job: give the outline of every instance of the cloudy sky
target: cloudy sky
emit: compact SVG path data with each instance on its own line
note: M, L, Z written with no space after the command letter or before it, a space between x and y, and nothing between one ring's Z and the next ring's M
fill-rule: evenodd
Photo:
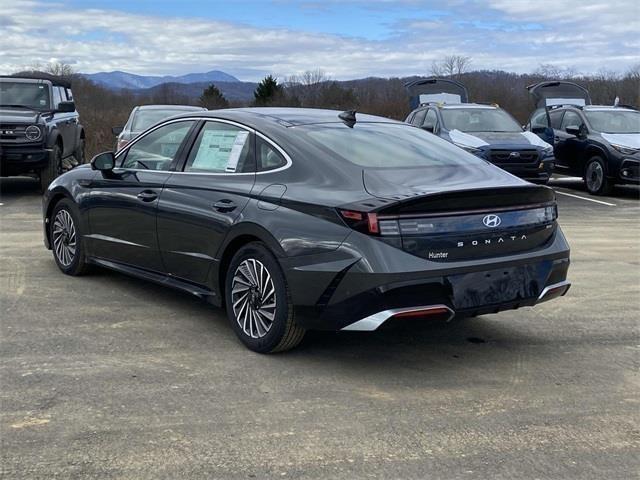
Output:
M52 1L0 0L0 73L8 73L33 64L60 61L71 64L76 71L88 73L117 70L140 74L179 74L219 69L248 81L256 80L269 73L282 77L308 70L320 68L337 80L371 76L402 76L428 73L433 61L452 54L470 56L475 68L530 72L542 64L550 64L587 74L605 70L622 72L640 62L640 0L442 0L438 1L406 0L238 0L231 1L183 0L64 0Z

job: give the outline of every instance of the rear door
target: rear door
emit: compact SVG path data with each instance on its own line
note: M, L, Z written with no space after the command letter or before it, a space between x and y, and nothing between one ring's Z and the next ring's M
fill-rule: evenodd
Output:
M181 156L189 133L197 121L191 120L171 122L155 129L141 137L118 157L119 167L110 172L101 172L95 177L91 186L89 209L90 234L88 236L90 254L100 258L157 272L164 272L158 246L156 223L156 216L159 198L163 187Z
M171 175L160 198L158 216L158 239L164 265L170 275L201 285L210 283L207 278L217 257L218 251L229 229L241 215L255 182L254 134L250 129L238 124L221 120L204 121L187 156L182 171Z

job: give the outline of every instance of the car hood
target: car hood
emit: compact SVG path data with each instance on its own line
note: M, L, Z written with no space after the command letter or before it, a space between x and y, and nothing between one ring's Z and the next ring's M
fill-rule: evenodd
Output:
M601 133L601 136L607 141L612 144L618 145L623 147L632 148L640 148L640 134L619 134Z
M528 183L487 162L483 162L466 165L435 166L415 168L381 169L368 169L363 171L363 182L368 193L376 197L393 200L407 199L416 196L455 191L490 188L522 186Z
M40 115L40 112L32 110L8 108L0 108L0 122L5 123L35 123Z
M453 130L448 133L452 142L459 144L478 148L491 145L510 147L518 147L525 148L535 146L544 148L552 146L533 133L528 131L518 132L479 132L467 133L457 130Z

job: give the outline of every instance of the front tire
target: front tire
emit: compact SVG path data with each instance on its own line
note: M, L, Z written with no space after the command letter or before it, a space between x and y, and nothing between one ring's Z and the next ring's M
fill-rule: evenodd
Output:
M613 188L613 184L606 174L606 169L604 160L598 156L594 156L589 159L585 167L584 182L586 188L589 193L593 195L605 195L610 194Z
M54 258L57 265L60 270L67 275L78 276L88 272L89 266L86 262L84 242L80 229L80 225L75 206L69 199L62 199L54 208L49 221L49 236Z
M49 159L47 166L40 171L39 175L41 190L44 193L52 182L58 177L61 172L62 164L62 152L59 145L55 144L50 152Z
M237 336L251 350L261 353L271 353L292 349L300 343L305 333L304 329L297 325L286 279L275 257L262 242L254 242L244 246L235 254L226 273L225 294L228 318Z

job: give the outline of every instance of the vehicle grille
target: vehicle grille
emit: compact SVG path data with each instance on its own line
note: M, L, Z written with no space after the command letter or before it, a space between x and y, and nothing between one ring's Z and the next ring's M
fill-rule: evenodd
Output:
M522 150L496 149L490 151L489 159L492 163L501 164L534 164L538 162L538 153L536 149Z
M14 143L23 142L27 141L25 134L25 130L29 126L25 124L16 124L0 123L0 141L7 143Z

